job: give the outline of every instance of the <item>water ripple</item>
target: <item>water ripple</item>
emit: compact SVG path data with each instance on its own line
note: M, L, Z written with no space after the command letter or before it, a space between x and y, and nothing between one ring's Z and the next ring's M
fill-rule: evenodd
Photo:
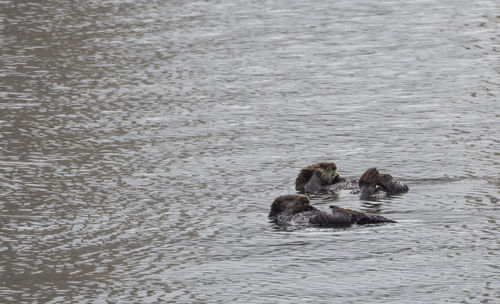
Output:
M346 302L498 302L498 260L500 249L498 238L499 164L498 157L499 112L498 25L500 13L495 1L416 1L409 3L358 1L328 1L200 2L102 1L35 3L6 0L0 3L0 36L3 62L0 66L0 265L0 298L2 303L151 302L229 302L233 303ZM271 201L280 194L295 193L293 182L301 167L320 161L336 161L343 176L355 178L373 165L410 185L411 192L377 201L363 201L349 192L311 194L313 204L325 211L330 203L394 218L399 223L339 229L277 227L266 218Z

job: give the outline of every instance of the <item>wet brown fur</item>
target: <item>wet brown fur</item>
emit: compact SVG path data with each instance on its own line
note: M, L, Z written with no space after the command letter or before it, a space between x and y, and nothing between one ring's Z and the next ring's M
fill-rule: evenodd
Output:
M341 213L348 214L351 218L353 222L357 222L359 221L366 216L365 213L364 213L350 209L343 208L332 205L329 207L332 209L332 213Z
M295 187L297 191L303 191L305 186L309 181L315 172L318 172L321 179L322 184L327 185L332 183L335 178L337 174L337 167L335 163L331 162L321 162L306 167L301 170L295 182Z
M327 214L326 212L319 210L312 206L309 196L298 194L291 194L277 197L272 203L269 218L282 224L286 224L297 221L306 225L320 226L325 227L333 227L344 226L354 224L365 224L389 222L395 222L379 215L369 214L349 209L346 209L331 205L332 214Z
M379 186L384 186L388 183L392 182L394 180L392 176L388 174L379 174L377 179L376 184Z
M376 185L378 182L381 175L378 170L377 168L371 168L369 169L363 173L359 180L359 184L360 186L365 185Z
M379 215L373 214L368 214L361 212L349 209L339 207L334 205L330 205L333 214L344 214L350 217L352 223L363 224L377 223L390 222L395 223L395 221L391 220Z
M268 217L273 217L283 211L290 210L298 212L302 211L311 207L311 203L309 197L305 195L299 194L291 194L287 195L282 195L275 199L271 206L271 210Z

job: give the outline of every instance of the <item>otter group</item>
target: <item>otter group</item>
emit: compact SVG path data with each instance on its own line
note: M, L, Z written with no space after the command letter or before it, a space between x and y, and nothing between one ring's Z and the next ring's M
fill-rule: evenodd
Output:
M324 190L334 191L345 190L350 190L354 193L358 193L363 197L367 197L382 198L387 196L406 192L409 190L408 186L400 182L394 180L392 176L388 174L382 174L375 168L370 168L360 177L359 181L353 180L347 180L339 176L335 163L331 162L321 162L306 167L301 170L295 182L295 188L300 194L296 194L282 195L275 199L271 206L271 210L268 217L279 225L306 225L324 227L331 227L348 226L354 224L366 224L390 222L396 222L379 215L369 214L353 210L341 208L333 205L330 206L331 214L320 210L312 206L310 198L302 193L312 192Z

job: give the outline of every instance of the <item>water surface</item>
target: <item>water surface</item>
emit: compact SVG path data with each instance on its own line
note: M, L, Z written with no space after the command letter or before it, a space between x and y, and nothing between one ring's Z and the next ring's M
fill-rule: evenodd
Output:
M499 40L500 5L495 1L296 1L85 1L76 3L56 0L45 3L7 0L0 2L1 81L0 86L0 303L153 302L182 303L423 303L495 303L500 300L499 235L500 165ZM294 180L300 168L318 161L335 161L343 176L357 178L365 169L375 166L410 185L410 193L377 201L363 201L347 192L312 194L313 205L325 210L331 204L384 215L399 223L335 229L277 227L266 218L272 200L281 194L294 193Z

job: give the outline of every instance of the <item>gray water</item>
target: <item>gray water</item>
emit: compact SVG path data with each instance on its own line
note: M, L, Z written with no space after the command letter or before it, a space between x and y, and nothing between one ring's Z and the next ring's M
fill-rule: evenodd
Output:
M0 86L0 303L153 303L500 303L500 287L500 136L500 4L494 0L426 1L325 0L201 1L5 1L0 2L1 81ZM301 168L319 161L335 161L342 176L356 178L373 165L411 186L409 193L376 201L362 199L348 192L313 194L312 204L326 211L329 204L380 214L399 222L395 224L356 226L344 229L277 227L266 218L271 203L278 195L294 193L294 179Z

